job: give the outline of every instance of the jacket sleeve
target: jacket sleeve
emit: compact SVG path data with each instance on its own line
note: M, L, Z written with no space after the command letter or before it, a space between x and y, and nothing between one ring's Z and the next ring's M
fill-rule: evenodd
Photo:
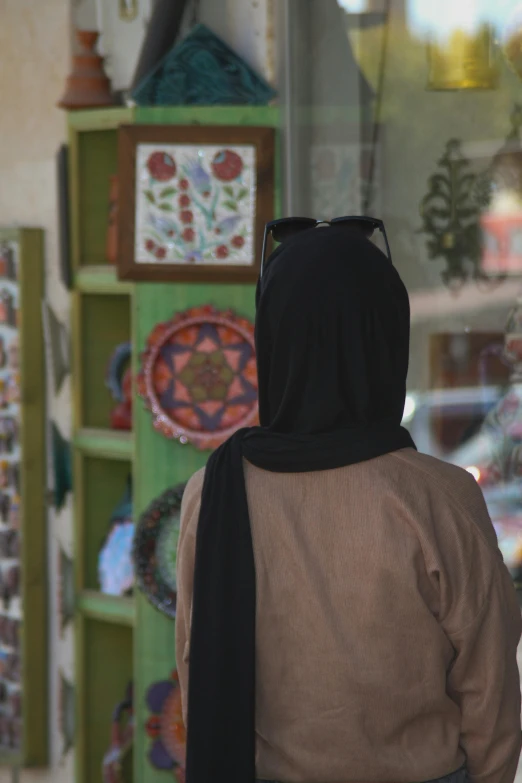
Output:
M448 676L448 693L461 709L461 745L467 757L467 766L470 780L482 783L514 783L521 747L521 699L519 673L517 662L517 648L521 634L521 615L515 590L509 573L501 559L492 558L490 580L483 604L472 619L460 629L447 632L455 651L455 658Z
M188 684L189 674L189 651L195 557L197 527L201 502L201 495L203 483L203 471L199 471L188 483L184 493L181 511L181 522L176 565L177 585L176 620L175 625L176 659L177 670L181 691L184 724L187 725Z

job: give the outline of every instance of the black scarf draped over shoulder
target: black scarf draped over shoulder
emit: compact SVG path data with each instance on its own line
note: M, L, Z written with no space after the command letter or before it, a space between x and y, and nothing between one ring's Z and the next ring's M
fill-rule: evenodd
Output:
M267 471L296 473L340 468L414 445L408 432L401 427L406 391L410 323L408 295L400 277L385 255L359 232L336 226L312 229L284 243L272 254L266 271L257 288L256 343L259 384L260 427L240 430L210 456L205 475L197 537L190 651L186 783L252 783L255 779L255 633L256 579L248 508L243 471L243 459Z

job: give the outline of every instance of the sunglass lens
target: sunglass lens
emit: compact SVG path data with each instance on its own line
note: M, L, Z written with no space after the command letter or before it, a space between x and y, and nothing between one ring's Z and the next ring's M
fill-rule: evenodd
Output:
M291 220L283 222L274 226L271 231L273 239L278 243L286 241L295 235L314 227L316 225L316 221L312 219L308 220L292 221Z

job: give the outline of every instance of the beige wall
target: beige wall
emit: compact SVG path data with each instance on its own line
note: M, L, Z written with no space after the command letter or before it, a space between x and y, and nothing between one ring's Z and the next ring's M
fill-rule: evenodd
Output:
M69 64L69 0L0 0L0 225L35 226L45 229L45 241L48 297L59 316L66 321L68 314L68 297L59 280L56 199L55 154L59 145L65 138L65 114L54 107L63 88ZM58 633L55 580L51 578L49 593L51 622L49 727L51 740L52 766L48 771L23 771L20 776L21 783L70 783L73 779L72 756L62 761L58 721L58 673L60 669L72 675L72 636L60 640ZM51 513L49 523L50 574L56 574L56 553L59 539L70 549L71 512L68 506L59 517ZM49 395L49 411L66 434L69 430L70 390L67 380L57 401ZM11 770L0 770L0 783L9 783L12 779Z

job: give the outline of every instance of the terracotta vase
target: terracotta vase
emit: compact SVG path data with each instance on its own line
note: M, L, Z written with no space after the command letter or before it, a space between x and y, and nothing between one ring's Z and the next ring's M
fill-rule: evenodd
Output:
M118 253L118 200L119 196L118 179L117 175L112 175L110 178L109 203L109 213L107 234L106 241L106 258L109 264L116 264Z
M103 69L103 57L97 55L94 51L99 35L98 31L82 30L76 30L76 37L82 51L73 57L72 72L67 79L65 93L57 105L61 108L72 110L77 109L94 108L113 105L110 82Z

